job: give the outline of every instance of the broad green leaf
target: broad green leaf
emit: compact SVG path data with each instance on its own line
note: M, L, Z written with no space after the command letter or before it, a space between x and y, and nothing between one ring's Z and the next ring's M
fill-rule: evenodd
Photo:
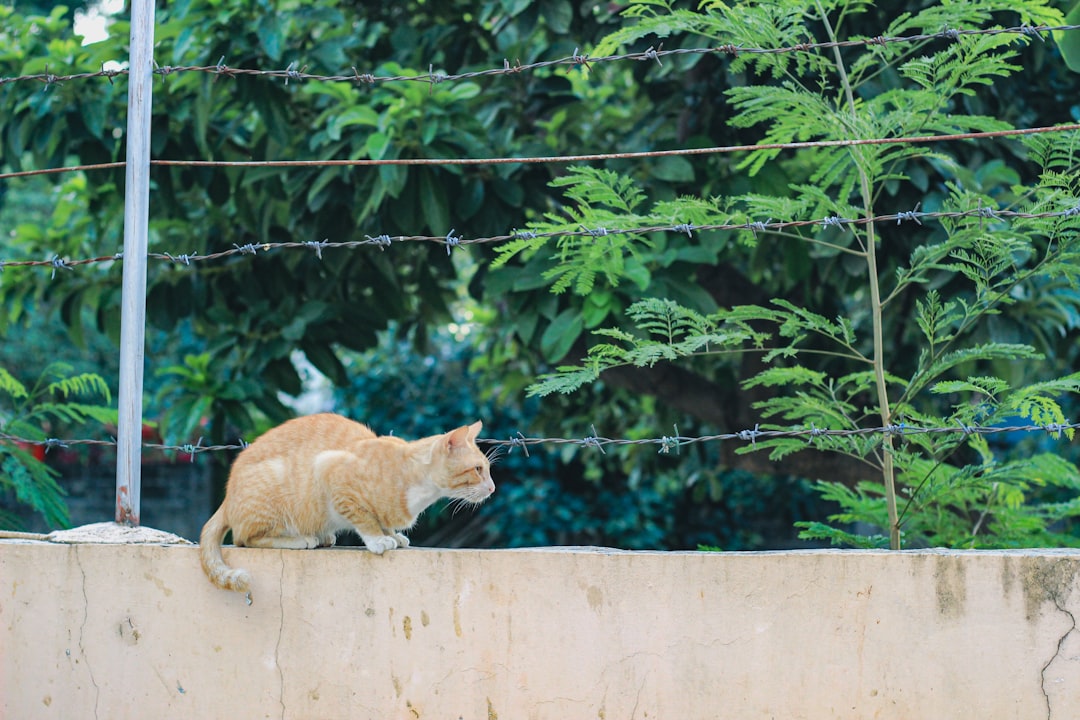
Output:
M1072 71L1080 73L1080 35L1075 30L1067 31L1056 30L1051 33L1058 46L1065 63ZM1075 2L1067 14L1064 21L1064 25L1080 25L1080 2Z
M420 174L420 196L419 200L424 219L431 232L437 236L449 233L451 229L450 211L444 184L436 174L435 170L421 169Z
M263 49L271 60L277 62L281 60L281 36L282 30L277 13L272 12L264 13L256 26L256 32Z
M574 13L574 5L567 0L540 0L540 14L543 19L556 33L565 34L570 31Z
M544 357L548 362L557 362L564 358L578 338L583 330L583 324L580 312L573 308L568 308L555 317L542 335L540 347Z
M665 156L656 160L651 170L653 176L663 181L686 183L694 181L695 177L693 167L686 158L679 156Z
M347 380L347 372L334 350L330 347L309 342L301 346L305 355L315 368L337 385L344 385Z
M390 143L390 136L382 132L373 132L367 139L365 146L366 154L372 159L378 160L383 158Z
M343 129L356 125L372 127L378 127L379 115L373 108L366 105L356 105L345 110L334 116L327 126L327 134L330 139L335 141L340 140ZM371 138L381 133L374 133L367 141L369 150L376 145Z

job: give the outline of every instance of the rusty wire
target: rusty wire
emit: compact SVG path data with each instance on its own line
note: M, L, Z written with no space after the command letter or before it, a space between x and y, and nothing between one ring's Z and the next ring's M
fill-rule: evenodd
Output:
M1073 131L1080 131L1080 123L1060 125L938 135L830 140L726 146L631 152L584 154L557 156L472 158L409 158L389 159L257 160L237 161L157 159L149 161L152 166L205 167L287 167L379 166L390 165L421 166L455 166L589 162L623 159L643 159L676 156L687 156L773 150L794 150L873 145L918 144L964 140L988 139ZM119 162L0 173L0 180L37 175L124 167L126 162Z

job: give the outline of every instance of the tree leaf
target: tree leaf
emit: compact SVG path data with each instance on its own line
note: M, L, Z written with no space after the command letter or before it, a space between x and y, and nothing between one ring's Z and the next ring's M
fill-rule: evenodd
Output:
M442 235L450 232L451 226L447 196L444 186L436 172L425 168L420 171L420 194L419 201L422 213L426 223L433 235Z
M583 324L580 312L572 308L568 308L560 313L550 324L541 337L541 351L548 362L558 362L567 354L583 330Z
M560 34L566 34L570 32L571 25L573 18L573 5L567 0L541 0L540 5L540 12L541 16L551 29Z
M663 156L657 160L651 169L651 173L655 178L669 182L689 183L694 181L695 177L693 166L687 159L681 156Z
M277 13L272 12L264 13L256 26L256 33L264 51L270 59L276 62L281 61L281 30Z
M1075 31L1062 31L1054 30L1052 34L1066 64L1072 71L1080 73L1080 35ZM1077 1L1069 11L1064 20L1064 25L1080 25L1080 1Z
M365 105L357 105L346 109L333 117L326 127L327 135L333 141L340 140L344 129L348 127L357 125L373 127L377 127L379 122L379 115L372 107ZM379 145L380 141L384 147L388 138L381 133L372 133L382 136L379 140L372 140L370 136L366 142L370 153L373 148L382 149Z

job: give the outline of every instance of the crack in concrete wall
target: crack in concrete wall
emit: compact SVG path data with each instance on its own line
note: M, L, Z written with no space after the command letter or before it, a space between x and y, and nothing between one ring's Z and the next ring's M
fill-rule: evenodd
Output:
M87 590L87 574L82 562L79 545L70 547L81 576L80 588L83 602L83 618L80 628L77 646L88 676L95 690L94 711L94 717L98 719L101 694L101 689L94 675L84 644L85 630L90 617L89 598Z
M1060 636L1055 647L1054 655L1043 665L1040 675L1040 689L1046 702L1047 714L1047 720L1053 720L1053 710L1050 696L1046 686L1047 679L1046 675L1051 665L1061 658L1064 646L1068 638L1077 628L1076 616L1064 606L1057 597L1053 597L1053 602L1057 610L1065 615L1070 620L1070 625L1064 634Z
M285 691L285 673L281 663L281 647L284 631L286 613L285 596L286 585L285 580L285 574L286 566L283 554L282 556L279 580L279 602L280 620L277 640L275 646L275 663L279 676L279 701L281 709L281 720L285 720L286 714ZM277 551L281 553L286 551Z

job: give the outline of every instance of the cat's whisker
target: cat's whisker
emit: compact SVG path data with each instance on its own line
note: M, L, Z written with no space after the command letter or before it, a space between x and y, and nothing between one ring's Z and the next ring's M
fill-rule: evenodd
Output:
M502 446L493 446L485 455L489 462L489 463L494 464L502 460L505 456L505 448Z
M457 496L456 494L447 505L452 508L452 516L456 516L457 513L469 506L477 505L485 501L488 496L479 486L475 486L462 489Z

